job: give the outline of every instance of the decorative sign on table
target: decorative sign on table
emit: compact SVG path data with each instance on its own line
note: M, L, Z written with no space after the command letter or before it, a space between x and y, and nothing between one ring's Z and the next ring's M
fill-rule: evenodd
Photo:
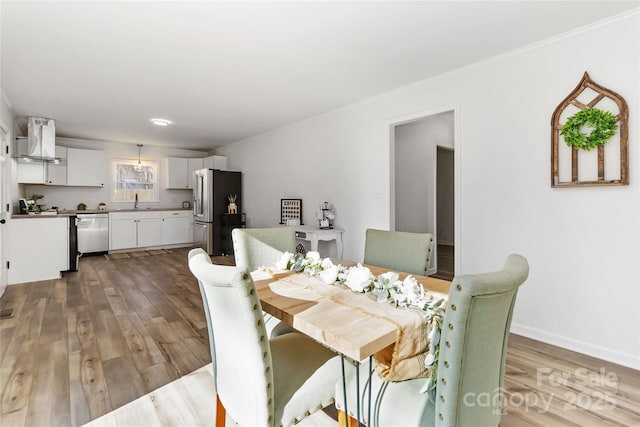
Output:
M302 199L281 199L281 217L280 224L293 225L303 225L302 220Z
M628 168L628 107L626 101L619 94L595 83L586 72L578 85L558 106L553 113L551 124L551 187L562 187L622 185L629 185Z

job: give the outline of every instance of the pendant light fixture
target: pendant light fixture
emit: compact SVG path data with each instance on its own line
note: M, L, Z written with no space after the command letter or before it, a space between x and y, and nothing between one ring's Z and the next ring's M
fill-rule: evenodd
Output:
M137 171L141 171L143 170L143 166L141 163L141 158L140 151L143 146L142 144L137 144L138 150L138 161L135 167L136 172Z

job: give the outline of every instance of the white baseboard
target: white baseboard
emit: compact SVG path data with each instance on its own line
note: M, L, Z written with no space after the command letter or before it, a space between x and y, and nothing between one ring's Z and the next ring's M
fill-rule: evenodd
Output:
M624 353L563 336L527 326L512 323L510 332L519 335L568 349L577 352L601 359L637 370L640 370L640 357L636 355Z

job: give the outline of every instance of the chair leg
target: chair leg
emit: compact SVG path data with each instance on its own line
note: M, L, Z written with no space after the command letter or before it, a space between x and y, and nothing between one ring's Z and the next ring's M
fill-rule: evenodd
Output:
M347 416L345 412L340 410L338 412L338 423L339 427L359 427L358 421L354 418L350 416Z
M225 427L226 419L226 410L223 405L218 396L216 394L216 415L215 426L218 427Z

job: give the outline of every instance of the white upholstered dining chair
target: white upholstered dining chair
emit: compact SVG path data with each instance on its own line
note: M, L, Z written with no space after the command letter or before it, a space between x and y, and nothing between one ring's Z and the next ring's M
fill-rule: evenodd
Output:
M366 233L364 263L389 268L395 270L422 276L427 276L433 250L433 236L428 233L415 233L395 231L389 231L373 229L367 229Z
M259 299L252 279L247 268L213 265L207 253L201 249L194 249L189 252L189 268L198 280L203 300L209 334L213 371L218 403L215 426L225 426L225 411L242 426L289 426L297 423L308 415L333 403L336 383L340 378L340 359L334 353L302 334L296 333L282 335L271 340L267 338Z
M292 227L273 227L271 228L248 228L242 229L238 228L233 230L232 234L235 262L237 267L245 267L250 271L254 271L261 267L272 267L281 257L286 252L294 253L296 244L295 231ZM273 338L287 333L296 332L294 328L278 320L267 313L263 313L270 336Z
M390 427L455 426L498 426L500 419L506 350L509 331L518 288L527 279L529 268L526 259L519 255L511 254L500 271L490 273L458 276L453 279L443 323L436 377L437 383L435 402L429 398L429 393L419 393L429 378L413 379L400 382L384 382L374 373L372 377L371 393L372 399L369 406L369 384L360 387L361 420L368 426ZM357 425L354 418L356 383L355 369L349 371L347 383L347 399L348 418L341 412L340 418L351 427ZM336 406L339 411L344 411L344 398L343 385L341 380L336 387ZM360 378L368 378L368 364L360 366Z

